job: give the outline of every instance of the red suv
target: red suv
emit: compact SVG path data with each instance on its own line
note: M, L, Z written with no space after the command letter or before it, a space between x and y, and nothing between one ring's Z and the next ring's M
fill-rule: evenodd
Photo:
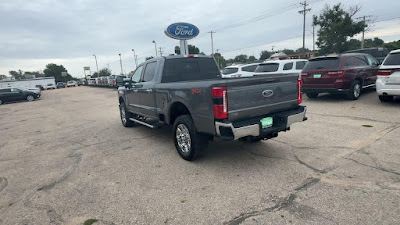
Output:
M306 94L310 98L317 98L319 93L342 93L346 94L347 98L354 100L358 99L361 93L362 88L374 86L376 81L379 67L378 61L373 57L371 55L359 53L348 53L335 56L318 57L309 61L304 68L301 75L303 84L302 92Z

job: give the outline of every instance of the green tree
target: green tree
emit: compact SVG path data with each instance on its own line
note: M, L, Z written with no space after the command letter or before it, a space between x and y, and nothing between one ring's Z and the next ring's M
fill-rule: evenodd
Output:
M269 58L272 54L272 53L266 50L264 51L262 51L260 55L260 60L265 60Z
M193 45L188 45L189 54L200 54L200 49L197 47ZM180 55L180 48L179 46L175 46L175 54Z
M224 57L219 53L215 53L214 56L215 59L220 69L222 69L226 67L226 63L227 63Z
M385 43L384 46L386 48L390 51L397 49L400 49L400 40L396 41L390 42L389 43Z
M254 56L249 56L248 58L248 62L253 62L257 60L258 59Z
M12 70L13 71L9 71L9 76L10 74L13 78L14 76L14 79L19 80L24 78L24 77L21 70L16 71Z
M311 50L307 48L302 49L304 48L302 47L298 49L294 52L297 53L310 52Z
M104 68L99 71L99 75L100 77L103 76L111 76L112 74L111 70L107 68Z
M248 61L248 56L244 54L241 54L239 55L234 58L234 62L238 62L245 63Z
M347 44L348 39L359 33L364 30L367 26L364 21L358 21L353 20L353 16L361 9L358 7L352 8L348 11L345 11L340 3L330 8L326 6L322 13L318 16L314 16L313 20L313 24L319 26L320 28L318 32L318 38L316 42L320 49L320 54L339 53L346 51L348 47Z
M295 54L296 52L294 50L290 49L283 49L281 52L285 53L287 55Z
M0 75L0 80L6 79L8 77L5 75Z
M56 81L66 81L71 80L73 79L71 75L69 74L65 77L62 76L62 72L67 72L63 65L59 65L52 63L51 63L47 65L44 71L45 77L54 77Z

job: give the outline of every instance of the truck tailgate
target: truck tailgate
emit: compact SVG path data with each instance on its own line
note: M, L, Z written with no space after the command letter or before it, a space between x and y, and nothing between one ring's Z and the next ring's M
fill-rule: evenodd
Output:
M227 84L228 100L228 117L230 121L237 121L242 119L246 119L259 116L290 109L297 107L297 86L298 74L275 74L273 75L260 75L256 77L233 79L229 79Z

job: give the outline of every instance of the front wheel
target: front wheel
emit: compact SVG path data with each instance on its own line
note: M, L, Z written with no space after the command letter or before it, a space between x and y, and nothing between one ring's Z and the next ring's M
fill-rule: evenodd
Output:
M173 128L174 132L173 133L173 137L176 148L180 156L184 159L189 161L193 161L207 146L208 140L207 136L198 133L196 129L193 121L191 115L183 115L178 117L175 121Z
M32 95L28 95L26 99L27 99L27 101L31 102L35 99L34 98Z
M385 95L386 96L381 95L380 97L379 95L379 100L382 102L389 102L393 100L393 96L389 96Z
M0 98L0 106L3 102Z
M353 81L351 85L350 89L347 94L347 98L351 100L356 100L360 97L362 86L361 87L361 82L357 80L355 81Z
M119 107L120 109L120 115L121 121L123 125L123 126L128 127L132 127L134 124L134 122L130 120L130 114L126 109L125 103L123 102L122 102Z

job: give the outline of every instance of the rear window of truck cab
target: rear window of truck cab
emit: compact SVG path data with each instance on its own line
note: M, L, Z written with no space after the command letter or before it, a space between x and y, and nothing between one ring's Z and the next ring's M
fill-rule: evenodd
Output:
M178 58L166 59L164 66L163 74L162 79L162 83L174 82L203 80L218 79L220 78L220 72L213 58L194 57L192 58Z

